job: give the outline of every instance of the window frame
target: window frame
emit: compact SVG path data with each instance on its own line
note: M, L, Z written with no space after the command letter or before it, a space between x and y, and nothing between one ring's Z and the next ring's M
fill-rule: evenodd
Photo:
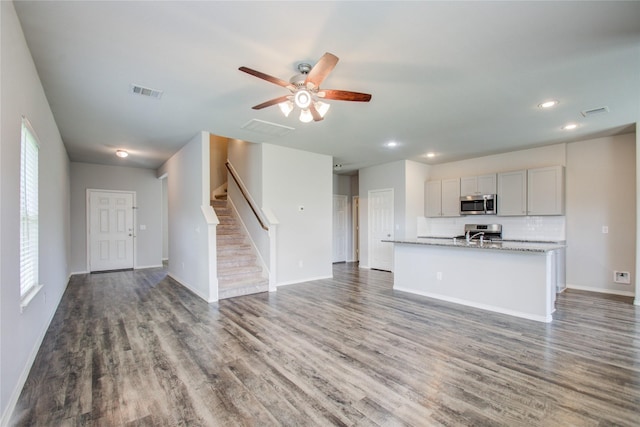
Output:
M23 116L21 126L20 157L20 194L19 215L20 219L19 244L20 250L19 255L20 283L20 308L22 313L24 309L43 287L39 280L39 171L39 159L40 141L28 119ZM25 259L25 254L29 259Z

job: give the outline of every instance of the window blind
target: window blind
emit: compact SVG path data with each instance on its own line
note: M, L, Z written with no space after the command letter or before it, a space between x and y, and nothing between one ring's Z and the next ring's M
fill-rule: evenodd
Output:
M24 117L22 122L21 151L20 207L20 289L22 298L38 285L39 244L38 235L38 167L39 143L27 120Z

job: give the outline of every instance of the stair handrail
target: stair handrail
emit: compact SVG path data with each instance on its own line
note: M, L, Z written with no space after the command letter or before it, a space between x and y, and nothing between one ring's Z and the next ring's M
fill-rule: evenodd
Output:
M265 223L258 212L258 209L255 205L255 203L248 193L248 191L237 174L235 170L229 161L225 161L225 165L230 174L238 186L238 188L254 214L260 225L265 231L269 231L269 227Z

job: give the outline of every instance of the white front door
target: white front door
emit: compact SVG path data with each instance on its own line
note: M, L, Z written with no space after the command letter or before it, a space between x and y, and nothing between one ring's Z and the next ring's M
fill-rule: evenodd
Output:
M89 271L99 271L123 269L129 269L134 267L134 216L133 212L135 193L131 192L88 190L87 195L88 199L89 261Z
M385 190L373 190L368 192L368 209L369 231L368 235L369 239L369 268L391 271L393 270L393 243L382 242L383 239L393 239L394 211L393 209L394 199L393 189Z
M347 260L347 235L348 201L347 196L343 195L333 195L333 262L343 262Z

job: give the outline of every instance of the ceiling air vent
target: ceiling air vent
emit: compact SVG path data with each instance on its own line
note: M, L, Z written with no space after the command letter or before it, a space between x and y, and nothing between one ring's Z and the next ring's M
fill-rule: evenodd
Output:
M130 88L130 92L138 95L160 99L163 93L163 91L158 90L145 87L139 85L131 84Z
M293 130L295 130L295 128L290 127L257 119L253 119L248 122L244 124L241 128L256 132L265 134L273 136L283 136Z
M609 112L609 108L605 106L588 110L581 111L582 116L586 117L600 114Z

